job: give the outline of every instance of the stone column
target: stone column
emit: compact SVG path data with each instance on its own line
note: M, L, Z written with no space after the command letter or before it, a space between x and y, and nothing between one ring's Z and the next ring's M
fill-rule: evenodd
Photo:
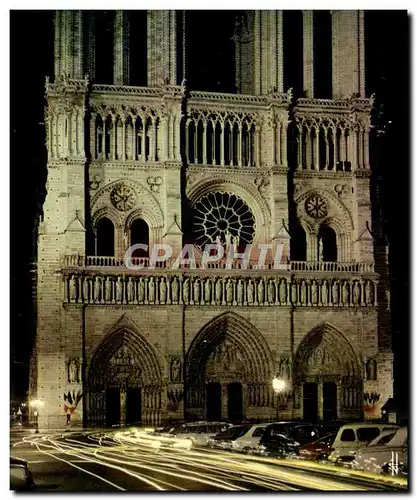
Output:
M319 141L320 131L320 127L316 127L315 132L316 130L315 151L315 169L318 170L320 169L320 159L319 155L320 155Z

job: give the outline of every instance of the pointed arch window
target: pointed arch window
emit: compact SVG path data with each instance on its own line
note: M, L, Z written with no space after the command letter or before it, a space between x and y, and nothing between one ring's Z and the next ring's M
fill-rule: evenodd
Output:
M307 240L305 231L299 222L294 227L291 237L290 248L291 260L296 261L307 261Z
M96 255L101 256L115 256L115 229L112 221L106 217L102 217L98 222L96 228Z
M320 228L319 232L318 241L318 259L321 261L332 262L336 262L338 257L337 244L337 239L335 231L329 225L323 224Z
M149 227L147 223L142 219L138 218L133 221L131 225L130 232L130 238L131 246L136 244L140 244L149 245ZM149 250L138 249L133 252L132 257L149 257Z

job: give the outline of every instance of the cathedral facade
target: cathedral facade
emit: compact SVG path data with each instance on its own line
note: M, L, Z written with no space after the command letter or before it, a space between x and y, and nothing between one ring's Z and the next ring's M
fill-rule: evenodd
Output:
M235 93L221 93L192 88L187 56L187 11L144 11L146 84L139 86L133 77L138 41L134 12L57 11L55 15L55 75L46 81L47 194L38 231L37 294L37 335L31 363L30 398L43 401L38 423L45 428L62 428L69 413L73 425L103 426L134 423L157 425L171 419L243 420L248 419L352 419L380 417L380 408L393 392L387 250L374 215L371 193L372 164L370 157L373 98L365 95L364 13L360 11L331 11L331 97L316 97L316 52L314 11L302 11L302 96L285 87L283 38L285 15L282 11L242 11L236 16L234 42ZM228 252L232 242L238 255L201 259L207 244L218 244ZM130 248L132 257L128 266L125 254ZM280 381L278 391L273 390L273 379ZM111 66L105 79L105 59ZM250 247L246 264L241 256Z

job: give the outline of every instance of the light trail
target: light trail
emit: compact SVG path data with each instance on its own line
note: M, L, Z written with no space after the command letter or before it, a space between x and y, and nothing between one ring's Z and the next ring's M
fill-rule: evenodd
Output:
M299 460L285 460L266 457L237 454L233 452L203 448L176 448L178 440L153 435L134 429L124 431L119 429L113 432L67 433L58 433L41 436L28 436L12 446L18 446L22 443L30 444L46 455L66 463L109 484L113 487L125 491L143 491L147 490L168 491L258 491L262 490L277 491L315 490L328 491L354 491L397 490L406 488L406 481L396 481L397 478L382 478L338 468ZM137 482L128 487L123 482L123 488L100 474L88 470L88 466L98 466L115 470ZM178 443L182 446L189 446L186 439ZM82 463L82 468L73 462Z

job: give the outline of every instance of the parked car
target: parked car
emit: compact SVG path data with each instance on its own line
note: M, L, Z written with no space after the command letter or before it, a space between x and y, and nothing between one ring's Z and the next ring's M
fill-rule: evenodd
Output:
M304 459L321 461L322 460L327 460L330 453L330 449L335 439L337 433L330 433L316 441L306 444L300 447L299 452L300 458L304 458Z
M222 422L208 422L203 421L199 422L192 422L178 425L168 432L168 436L177 439L186 439L190 440L193 446L206 446L208 443L208 439L216 435L220 432L232 427L232 423Z
M339 430L330 451L329 460L333 462L352 462L358 449L363 447L376 438L384 431L389 430L396 430L400 426L393 424L363 422L361 423L353 423L342 426Z
M264 456L270 456L280 458L294 457L299 455L299 449L300 443L296 441L292 438L284 435L272 432L272 433L267 434L267 429L262 437L261 437L259 446L257 452Z
M10 457L10 489L20 491L33 489L35 485L34 484L33 477L28 465L27 461L21 459Z
M245 433L239 437L232 441L232 450L245 453L250 453L259 448L260 440L269 424L256 424L248 427Z
M231 450L233 446L233 442L237 439L246 434L246 433L251 427L251 425L236 425L225 430L212 437L208 441L208 446L212 448L216 448L226 450Z
M390 430L382 433L365 447L358 450L352 466L356 469L376 473L405 473L408 469L408 431L407 427L401 427L395 431ZM398 465L398 470L395 469Z

